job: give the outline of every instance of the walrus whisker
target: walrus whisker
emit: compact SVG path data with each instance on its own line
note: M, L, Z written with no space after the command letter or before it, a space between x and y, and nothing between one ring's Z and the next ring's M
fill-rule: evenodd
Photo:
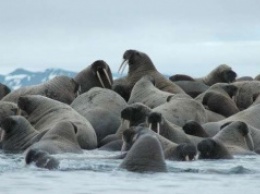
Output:
M110 86L112 86L112 84L107 72L106 69L102 68L104 69L102 69L108 81Z
M99 72L97 70L96 74L97 72L97 76L99 81L103 88L105 88L105 86L103 82Z

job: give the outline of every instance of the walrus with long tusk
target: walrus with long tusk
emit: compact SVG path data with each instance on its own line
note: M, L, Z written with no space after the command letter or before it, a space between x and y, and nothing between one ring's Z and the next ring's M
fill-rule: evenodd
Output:
M127 91L129 96L134 85L139 79L145 75L149 75L149 76L153 77L156 84L156 87L161 90L164 91L172 93L185 93L180 87L169 80L164 76L160 73L158 71L152 61L148 55L142 52L135 50L127 50L123 55L123 62L119 69L119 73L121 69L123 73L124 70L128 63L129 69L128 73L125 77L115 80L113 85L113 89L116 91L118 84L119 85L123 86ZM120 91L117 91L118 92L120 93Z
M101 60L98 60L94 62L86 68L79 72L74 78L74 79L81 87L81 94L87 91L93 87L99 87L111 89L113 82L112 74L109 66L105 61Z

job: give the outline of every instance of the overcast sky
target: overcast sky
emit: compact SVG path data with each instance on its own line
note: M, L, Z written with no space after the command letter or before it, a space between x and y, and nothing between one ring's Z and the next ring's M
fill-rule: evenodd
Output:
M148 54L160 72L170 74L184 73L194 76L203 76L220 64L225 63L229 65L237 72L239 76L246 75L254 76L260 73L260 0L160 0L156 1L150 0L18 0L0 0L0 74L6 74L19 67L34 71L38 71L54 67L78 72L96 60L102 59L108 63L113 72L117 72L122 60L122 56L125 50L134 49L142 51Z

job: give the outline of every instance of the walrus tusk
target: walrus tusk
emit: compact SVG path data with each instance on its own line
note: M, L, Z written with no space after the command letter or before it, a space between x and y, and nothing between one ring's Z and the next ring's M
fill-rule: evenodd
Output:
M99 72L97 70L96 74L97 72L98 79L103 88L105 88L105 86L103 82Z
M5 131L2 129L0 129L0 142L2 142L4 138L5 135Z
M149 123L149 128L148 126L149 130L152 130L152 125L153 124Z
M112 84L107 72L106 69L102 68L104 69L102 69L110 85L111 87L112 85Z
M190 161L190 159L188 155L185 156L185 161Z
M123 60L123 62L122 62L118 71L119 74L122 74L123 74L124 70L127 65L125 62L128 60ZM121 73L120 72L121 68L122 69Z
M157 126L157 133L160 134L160 123L158 121Z

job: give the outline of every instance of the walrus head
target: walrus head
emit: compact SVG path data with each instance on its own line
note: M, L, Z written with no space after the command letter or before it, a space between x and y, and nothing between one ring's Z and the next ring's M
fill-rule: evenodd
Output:
M168 155L167 159L177 161L190 161L195 160L195 157L197 153L196 147L192 144L182 143L183 144L179 144L175 149L171 149L171 151Z
M126 50L123 55L123 60L122 64L121 64L118 72L120 73L121 68L122 70L121 74L122 73L123 73L125 68L127 65L126 61L127 63L128 61L129 68L128 75L130 75L133 73L138 72L144 70L156 70L156 69L152 61L147 54L141 52L136 50Z
M108 65L105 61L101 60L98 60L93 63L92 62L91 68L93 75L96 76L99 81L100 85L104 88L108 88L111 89L113 82L111 71Z
M229 152L225 146L225 145L218 141L214 140L210 138L202 140L199 144L198 142L197 148L199 152L199 159L232 159L233 157Z
M202 126L198 122L191 120L193 121L190 121L186 122L184 126L182 128L185 133L191 135L201 137L209 137L209 136Z
M81 86L81 90L80 94L81 94L89 90L94 87L99 87L111 89L113 84L113 80L111 71L109 66L105 61L101 60L96 60L98 61L95 61L90 65L78 73L74 78L75 81Z
M135 103L127 107L121 111L121 119L129 121L129 125L128 128L132 126L136 126L141 123L145 122L146 118L151 111L151 109L150 108L146 106L141 103Z
M205 84L210 85L212 85L216 83L230 83L234 81L235 81L237 74L231 68L231 67L225 64L221 64L207 75L204 79Z

